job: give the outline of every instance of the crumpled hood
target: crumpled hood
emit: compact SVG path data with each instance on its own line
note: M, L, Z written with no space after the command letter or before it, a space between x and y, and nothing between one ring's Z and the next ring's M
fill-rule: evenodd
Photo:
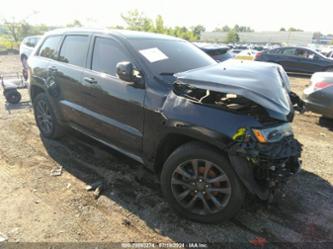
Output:
M271 63L249 61L229 60L224 62L213 65L192 70L175 74L178 83L183 83L193 87L217 92L237 94L251 100L266 109L271 117L281 120L286 121L288 115L291 111L290 99L288 93L290 87L287 75L281 66Z

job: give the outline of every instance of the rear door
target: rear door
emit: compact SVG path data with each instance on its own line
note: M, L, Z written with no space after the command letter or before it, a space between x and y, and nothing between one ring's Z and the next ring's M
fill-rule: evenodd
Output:
M45 89L46 89L49 94L52 87L52 82L54 82L53 75L49 75L49 66L55 63L58 55L59 49L62 39L62 35L52 35L54 36L49 36L45 39L35 55L30 57L29 62L29 66L32 70L31 75L31 80L30 78L32 84L36 84Z
M284 69L289 72L297 72L298 64L298 59L296 56L296 48L289 47L291 48L282 48L279 55L278 63L283 66Z
M89 45L90 36L85 34L69 34L65 36L60 49L59 55L57 59L58 61L48 66L49 74L54 75L55 81L55 90L54 97L58 99L65 119L72 123L87 125L85 116L83 115L81 110L86 106L86 94L85 87L82 83L83 73L86 62Z
M138 65L134 58L123 44L117 40L109 36L95 36L93 39L89 70L84 73L84 84L89 90L89 94L86 99L87 103L87 107L95 119L93 129L96 134L106 140L119 149L122 149L132 154L141 155L143 128L143 105L145 93L145 89L136 87L132 84L119 79L116 73L116 67L117 63L124 61L132 62L136 66Z

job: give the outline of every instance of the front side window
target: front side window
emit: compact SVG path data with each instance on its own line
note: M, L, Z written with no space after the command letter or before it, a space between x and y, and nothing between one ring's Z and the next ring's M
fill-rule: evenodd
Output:
M116 65L120 62L126 61L130 61L130 59L126 52L113 40L108 38L97 37L95 40L91 69L100 72L108 74L116 77Z
M58 50L62 37L60 36L51 36L47 38L46 39L39 50L39 51L38 55L44 57L52 59L57 59Z
M84 35L70 35L65 37L65 39L61 48L60 53L59 60L63 62L82 67L84 67L89 43L89 37Z

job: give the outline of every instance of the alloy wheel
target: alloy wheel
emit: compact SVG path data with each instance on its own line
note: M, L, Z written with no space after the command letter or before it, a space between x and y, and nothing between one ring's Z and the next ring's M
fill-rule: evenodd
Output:
M221 167L207 160L197 159L191 159L177 166L172 175L171 182L171 186L174 197L181 206L192 213L202 215L210 215L218 212L225 208L229 202L232 190L231 187L230 180Z
M52 133L53 128L54 124L53 125L53 120L50 109L47 102L44 100L39 100L36 106L36 111L35 109L37 121L39 126L43 133L48 134Z

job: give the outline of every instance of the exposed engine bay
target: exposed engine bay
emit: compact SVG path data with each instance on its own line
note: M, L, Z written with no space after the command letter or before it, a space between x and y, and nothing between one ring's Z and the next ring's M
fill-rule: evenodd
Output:
M288 78L281 67L273 64L243 63L241 72L239 62L230 62L215 66L199 69L177 74L177 80L174 85L174 94L185 99L197 105L201 105L235 114L241 117L247 116L259 121L260 127L244 126L239 126L236 120L231 121L237 128L236 132L231 136L231 142L225 149L238 175L248 190L263 200L271 200L275 190L286 182L289 177L297 173L300 169L301 163L299 159L301 155L302 146L294 137L290 123L293 119L295 110L304 113L304 103L296 94L290 91Z

